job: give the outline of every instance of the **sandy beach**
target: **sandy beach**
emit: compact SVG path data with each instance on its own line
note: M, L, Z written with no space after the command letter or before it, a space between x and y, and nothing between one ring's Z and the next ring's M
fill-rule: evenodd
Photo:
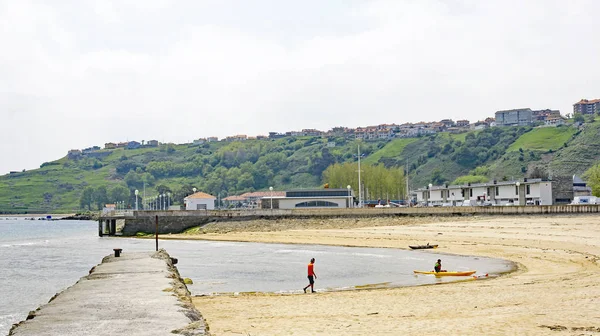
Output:
M462 335L600 335L600 216L522 216L514 217L425 218L384 218L321 220L261 221L207 226L203 234L171 235L167 238L339 245L350 246L405 248L410 244L430 243L441 245L436 252L501 258L518 263L518 271L497 278L429 286L291 295L260 294L196 297L193 303L201 311L214 335L413 335L425 333Z

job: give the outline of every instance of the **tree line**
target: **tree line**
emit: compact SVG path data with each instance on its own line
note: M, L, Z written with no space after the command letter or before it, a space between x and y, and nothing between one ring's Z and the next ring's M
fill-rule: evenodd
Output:
M381 164L376 165L361 165L361 181L364 198L372 199L391 199L398 200L407 198L405 176L404 172L402 168L393 167L387 168ZM323 182L328 184L330 188L346 188L349 184L354 191L356 196L358 195L358 163L340 163L329 166L323 173Z

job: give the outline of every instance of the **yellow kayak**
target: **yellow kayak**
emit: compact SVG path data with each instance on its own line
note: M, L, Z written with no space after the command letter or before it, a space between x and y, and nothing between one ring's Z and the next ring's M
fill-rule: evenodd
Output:
M447 272L449 271L444 272L424 271L419 271L415 270L414 273L417 274L428 274L438 276L469 276L475 273L476 273L476 271L472 271L454 272Z

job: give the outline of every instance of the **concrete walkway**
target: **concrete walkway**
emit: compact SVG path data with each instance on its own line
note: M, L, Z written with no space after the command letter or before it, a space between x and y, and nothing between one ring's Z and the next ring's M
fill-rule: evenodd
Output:
M14 327L9 334L17 336L30 335L131 335L207 335L204 321L197 310L191 304L189 292L181 280L167 253L162 250L155 253L131 253L123 252L119 258L111 256L104 258L103 262L90 271L90 275L82 278L74 285L58 295L48 303L29 315L27 320Z

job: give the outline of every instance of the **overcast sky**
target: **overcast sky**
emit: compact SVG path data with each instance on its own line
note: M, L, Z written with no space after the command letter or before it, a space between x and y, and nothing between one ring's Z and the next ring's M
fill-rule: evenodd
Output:
M240 134L253 135L306 128L328 129L339 125L351 127L388 123L431 121L445 118L477 120L493 115L496 110L524 107L560 109L563 114L572 112L572 104L582 98L600 98L600 19L600 0L373 0L289 0L191 0L187 1L149 0L58 0L52 1L0 0L0 175L12 170L30 169L65 155L68 150L119 141L156 139L160 141L182 143L201 137Z

